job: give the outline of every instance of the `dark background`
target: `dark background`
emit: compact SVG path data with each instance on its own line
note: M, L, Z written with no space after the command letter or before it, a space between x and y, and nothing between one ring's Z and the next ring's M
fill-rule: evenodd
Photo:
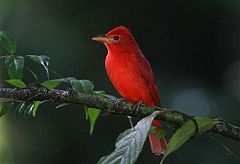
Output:
M80 79L89 79L94 82L96 90L104 90L113 95L119 96L108 79L104 67L104 61L107 51L103 45L91 41L92 36L104 33L119 25L124 25L130 29L143 52L152 66L160 92L163 107L176 109L192 114L214 118L221 117L234 124L240 125L240 12L240 4L238 0L192 0L116 1L110 0L106 1L56 0L0 0L0 29L10 32L16 38L18 45L17 54L21 55L34 54L51 56L51 68L57 71L63 77L73 76ZM93 136L89 136L89 124L86 120L81 106L73 105L60 109L55 109L55 104L42 105L35 118L26 119L20 118L14 118L14 112L10 112L0 119L0 163L96 163L100 157L109 153L114 149L114 143L118 134L130 127L127 118L118 116L100 117L97 122ZM197 163L212 164L236 163L240 162L227 152L222 146L212 139L204 135L191 140L173 154L167 158L166 163ZM148 143L146 143L137 163L159 163L160 159L151 154ZM231 151L240 156L240 143L218 136L214 136L229 147ZM40 67L27 63L29 67L34 67L42 77L42 81L47 79ZM4 76L5 69L1 68L0 77L2 82L9 77ZM29 82L29 74L25 71L25 80ZM51 78L57 78L53 74Z

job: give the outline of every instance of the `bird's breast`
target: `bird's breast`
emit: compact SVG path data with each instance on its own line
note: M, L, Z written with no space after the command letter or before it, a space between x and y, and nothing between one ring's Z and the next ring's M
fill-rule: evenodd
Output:
M131 56L132 57L123 54L116 56L110 55L108 54L105 61L105 67L108 75L111 81L116 89L120 94L122 97L133 103L135 103L141 100L149 101L147 100L152 98L150 98L150 96L148 87L146 86L146 82L141 75L140 71L139 73L138 63L135 63L135 60L132 59L135 57Z

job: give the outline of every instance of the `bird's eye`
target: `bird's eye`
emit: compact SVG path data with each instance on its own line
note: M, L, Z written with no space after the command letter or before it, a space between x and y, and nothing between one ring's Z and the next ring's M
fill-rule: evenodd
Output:
M115 36L112 38L116 41L120 39L120 37L119 36Z

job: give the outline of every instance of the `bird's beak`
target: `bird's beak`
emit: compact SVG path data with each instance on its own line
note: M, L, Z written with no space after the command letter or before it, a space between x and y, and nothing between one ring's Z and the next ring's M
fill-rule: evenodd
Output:
M109 43L110 41L108 38L107 39L105 34L101 34L103 35L94 36L92 39L92 40L103 43Z

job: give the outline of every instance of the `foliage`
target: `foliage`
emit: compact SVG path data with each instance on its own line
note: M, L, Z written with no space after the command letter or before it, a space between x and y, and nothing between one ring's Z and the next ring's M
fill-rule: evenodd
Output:
M45 70L47 74L47 78L49 79L49 71L48 67L50 62L50 58L47 56L43 55L37 56L39 55L26 55L26 57L27 57L31 60L42 65Z
M0 43L7 54L6 56L0 56L0 59L3 59L10 79L5 81L9 84L18 88L25 88L29 86L23 81L25 65L25 59L30 60L41 65L46 72L47 80L40 83L43 86L49 89L53 89L59 87L63 83L71 86L74 91L97 95L100 96L104 96L111 99L116 99L116 97L107 94L103 91L94 91L94 83L88 80L79 80L73 77L60 78L56 79L50 79L49 69L50 59L47 55L32 55L20 56L16 54L16 42L12 36L6 32L0 30ZM154 131L156 127L150 125L152 121L160 112L155 112L149 116L139 121L135 127L128 129L119 135L116 142L114 151L108 155L101 158L97 163L135 163L141 151L147 136ZM166 152L162 159L161 164L165 160L167 156L178 149L195 134L196 127L192 120L189 120L180 127L170 139ZM25 118L32 116L35 117L37 113L39 106L46 101L33 101L33 102L26 100L17 104L15 112L15 116L21 116ZM100 114L100 109L91 108L84 106L86 119L89 119L90 125L90 134L94 133L93 132L96 121ZM198 127L200 133L208 131L216 124L215 120L199 117L195 117ZM12 102L6 102L0 105L0 117L6 113L14 106ZM166 135L166 130L160 130L157 134L160 139ZM63 103L56 107L57 109L70 104ZM27 69L33 74L36 80L37 76L31 69Z
M130 129L128 129L119 135L115 144L115 150L110 154L101 158L98 162L98 164L118 163L126 163L130 164L135 163L138 157L142 150L142 148L148 135L149 128L151 127L151 123L154 118L161 112L157 111L139 121L136 126Z
M103 95L104 96L103 92L99 93L94 91L94 86L92 82L88 80L78 80L74 77L70 77L55 79L50 79L49 71L50 57L43 55L28 55L22 56L16 55L16 42L14 38L10 34L6 32L0 31L0 42L2 46L8 54L5 56L1 56L0 59L5 59L4 62L8 72L10 79L5 81L9 84L15 87L20 88L25 88L28 86L22 81L24 70L24 65L25 59L30 60L41 65L46 72L48 80L41 83L41 85L49 89L53 89L58 87L61 83L65 83L70 84L74 91L81 92ZM35 101L33 102L22 102L17 105L15 112L15 116L24 116L25 118L31 116L36 116L38 108L41 104L46 101ZM95 123L100 114L100 110L99 109L84 107L85 109L86 118L89 119L90 125L90 134L92 134L94 129ZM10 107L9 103L4 103L0 109L0 116L4 115L8 111ZM27 69L32 73L36 79L38 79L37 75L30 69ZM57 108L65 106L67 104L60 104Z
M5 59L5 64L7 68L8 72L9 75L11 79L22 79L23 75L24 62L24 58L21 56L6 56Z
M68 83L72 80L75 80L75 78L71 77L66 77L68 78L64 78L49 80L45 81L41 83L42 85L49 89L53 89L58 87L62 82Z
M73 90L79 92L88 93L93 94L94 93L93 88L94 90L94 86L92 82L88 80L70 80L72 87ZM94 129L95 123L100 114L100 110L99 109L91 108L84 106L85 110L86 119L88 119L89 117L90 123L90 134L92 134Z
M171 138L169 141L166 152L165 153L161 161L161 164L162 164L166 157L170 154L175 151L181 146L195 134L195 125L193 121L192 120L188 120L190 121L185 122L175 133ZM200 117L195 117L194 119L196 120L198 127L199 134L205 132L209 130L215 125L216 125L217 121L211 119Z
M22 81L18 79L12 79L10 80L5 80L5 81L13 86L20 88L26 88L26 84Z
M0 117L3 116L7 111L8 113L8 111L11 107L13 104L12 102L9 103L8 101L7 103L1 104L0 105Z
M14 54L16 50L16 42L14 38L13 39L12 35L4 31L0 31L0 43L1 43L3 48L10 54Z

